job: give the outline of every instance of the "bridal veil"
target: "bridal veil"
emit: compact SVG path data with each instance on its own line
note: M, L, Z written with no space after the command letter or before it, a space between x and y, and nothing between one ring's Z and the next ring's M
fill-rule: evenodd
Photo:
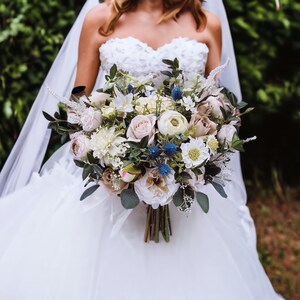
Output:
M57 110L57 99L50 93L44 84L43 84L35 100L17 141L14 146L0 174L0 197L8 194L26 185L29 181L33 172L39 172L49 141L51 131L47 128L48 122L43 116L42 111L46 111L51 115ZM77 19L67 37L52 66L45 80L46 84L54 89L57 94L67 97L71 94L75 78L76 72L79 39L82 26L85 17L88 11L100 2L97 0L88 0L82 9ZM222 25L222 36L223 40L222 57L222 63L225 63L229 57L230 63L220 76L221 85L225 86L235 93L240 100L241 94L234 50L228 21L222 0L207 0L203 5L207 9L219 17ZM232 167L235 171L235 175L239 177L240 187L244 192L244 187L242 179L239 160L239 156L237 154L233 160ZM98 84L102 75L100 71L97 82Z

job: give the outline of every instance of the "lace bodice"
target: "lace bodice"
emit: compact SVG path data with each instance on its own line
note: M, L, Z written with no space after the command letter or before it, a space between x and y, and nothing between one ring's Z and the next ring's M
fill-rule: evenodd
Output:
M154 49L145 43L133 37L129 37L125 38L111 38L99 47L100 54L101 66L104 71L108 72L112 65L116 64L118 68L128 72L135 76L144 76L150 73L157 72L166 69L166 65L162 61L162 59L172 59L178 58L180 63L180 68L186 72L197 72L204 73L209 50L206 44L196 41L196 40L183 37L175 38L170 42L156 49Z

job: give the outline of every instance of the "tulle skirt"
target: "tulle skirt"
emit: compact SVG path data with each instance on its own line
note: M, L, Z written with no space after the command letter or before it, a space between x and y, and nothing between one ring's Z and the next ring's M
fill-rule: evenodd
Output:
M45 166L41 174L35 174L27 186L1 199L0 204L0 300L165 300L269 300L282 299L275 292L259 261L256 249L255 232L253 222L245 202L246 198L241 180L236 175L226 188L228 199L221 198L209 184L203 188L210 198L210 211L206 215L195 202L191 214L180 213L172 203L170 209L173 234L168 244L162 238L160 243L144 243L143 238L146 219L146 206L142 203L130 213L122 208L119 197L111 195L103 188L82 202L78 200L84 189L81 177L81 170L75 167L66 144L55 154Z

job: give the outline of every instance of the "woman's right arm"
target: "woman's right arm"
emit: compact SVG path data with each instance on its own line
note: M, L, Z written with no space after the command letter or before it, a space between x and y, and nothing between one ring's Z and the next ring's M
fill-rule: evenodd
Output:
M86 87L85 91L86 95L90 95L94 87L98 74L100 65L99 50L100 45L105 41L105 37L101 36L98 31L100 27L104 25L109 13L109 7L105 4L100 4L94 8L89 11L85 18L82 29L80 37L78 53L78 58L76 78L74 86L84 86Z

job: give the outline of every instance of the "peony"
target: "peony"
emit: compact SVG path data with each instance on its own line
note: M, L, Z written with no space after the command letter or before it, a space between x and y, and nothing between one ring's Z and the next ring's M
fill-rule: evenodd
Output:
M174 108L174 102L170 99L166 97L162 97L157 95L151 95L147 97L141 97L136 100L136 104L135 109L136 110L138 114L150 114L158 112L162 112Z
M217 132L217 124L213 122L206 116L202 116L198 114L193 114L189 123L190 135L195 138L198 137L202 137L208 135L215 135Z
M87 154L90 149L90 140L87 136L83 135L76 135L78 136L74 136L71 140L71 150L75 158L79 160L85 160L87 156Z
M226 143L226 146L230 146L231 143L234 135L237 132L235 127L233 125L227 124L229 125L223 125L219 131L217 135L217 137L220 143Z
M94 130L100 126L102 120L100 111L95 111L94 108L90 107L89 107L82 113L80 118L82 125L83 130L89 132Z
M92 92L92 94L88 97L91 104L100 109L110 97L110 95L106 93L98 92L94 91L96 92Z
M180 134L185 133L188 127L188 123L187 120L183 115L176 111L170 111L168 110L161 115L158 121L158 128L161 134L173 136L177 134Z
M153 115L138 115L132 119L127 131L127 136L129 140L137 142L141 141L142 137L149 136L149 142L154 140L155 130L156 117Z
M192 137L189 143L183 143L181 146L183 162L185 163L186 168L192 168L200 166L203 163L210 158L209 150L205 143L204 143L203 139L200 138L194 139Z
M175 182L174 173L173 169L168 176L163 176L159 175L158 170L153 168L154 169L147 169L146 174L138 180L134 182L134 187L135 191L139 198L141 200L150 205L155 209L160 205L165 205L172 201L173 196L179 188L179 184Z

